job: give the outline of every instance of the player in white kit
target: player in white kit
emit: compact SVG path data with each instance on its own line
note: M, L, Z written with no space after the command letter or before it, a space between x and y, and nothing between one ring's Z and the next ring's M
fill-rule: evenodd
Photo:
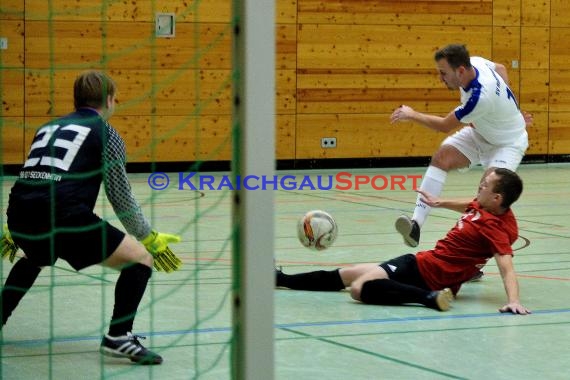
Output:
M420 113L405 104L396 109L391 116L391 123L402 121L414 121L434 130L447 133L458 127L463 127L454 134L446 138L432 157L419 189L440 196L449 170L464 169L480 164L486 169L483 178L494 168L506 168L515 172L520 163L528 146L528 136L525 125L532 123L532 117L527 114L523 115L513 93L508 86L508 76L505 66L480 57L470 57L465 45L451 44L437 51L434 57L441 80L451 90L459 89L462 103L444 117ZM395 226L408 246L415 247L419 244L421 227L432 209L418 198L412 218L402 215L397 220Z

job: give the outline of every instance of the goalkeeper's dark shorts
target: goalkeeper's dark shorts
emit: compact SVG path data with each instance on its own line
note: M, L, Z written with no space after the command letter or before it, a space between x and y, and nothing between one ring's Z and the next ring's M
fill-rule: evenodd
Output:
M24 252L28 259L38 266L52 266L58 258L64 259L76 270L80 270L89 266L101 263L115 251L125 236L123 232L91 212L86 212L68 216L57 220L55 230L49 227L52 222L32 214L16 216L16 212L8 212L8 225L14 241Z

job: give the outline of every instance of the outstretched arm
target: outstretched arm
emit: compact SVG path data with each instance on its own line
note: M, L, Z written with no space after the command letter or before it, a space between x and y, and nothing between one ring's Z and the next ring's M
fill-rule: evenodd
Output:
M129 234L134 235L138 240L142 240L150 234L151 230L150 224L143 214L140 205L136 200L132 192L125 168L126 160L125 148L123 140L111 126L107 125L107 138L103 154L103 163L104 167L103 178L104 186L106 194L117 216Z
M526 315L532 312L520 304L518 283L514 269L511 255L506 255L494 254L495 259L499 268L507 296L507 304L498 310L501 312L509 312L516 314Z
M181 238L176 235L160 233L152 229L148 221L143 214L141 209L132 192L125 168L125 149L123 140L113 128L107 125L107 142L103 155L104 171L103 175L106 194L115 212L128 233L134 235L154 258L153 265L157 270L168 272L176 271L182 266L182 262L169 248L170 243L180 242Z
M393 112L390 118L391 124L400 121L411 121L416 122L436 131L447 133L454 129L463 125L457 118L454 111L452 111L445 117L421 113L414 110L410 107L405 105L402 105Z
M420 190L416 190L421 196L421 201L433 208L444 208L456 211L461 213L465 212L467 206L471 203L473 199L459 199L455 200L449 199L442 199L438 197L434 196L427 192Z

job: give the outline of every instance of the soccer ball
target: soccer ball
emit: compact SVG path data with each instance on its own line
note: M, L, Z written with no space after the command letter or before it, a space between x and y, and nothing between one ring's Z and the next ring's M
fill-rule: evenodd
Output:
M336 239L338 232L338 228L335 219L327 212L320 210L313 210L308 212L299 220L297 228L298 237L302 245L310 249L317 250L323 250L331 246Z

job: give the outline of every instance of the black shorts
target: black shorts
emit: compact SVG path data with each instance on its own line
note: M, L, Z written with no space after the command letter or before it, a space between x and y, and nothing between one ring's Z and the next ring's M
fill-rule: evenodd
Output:
M427 290L431 290L425 282L419 271L415 254L406 254L379 264L387 273L390 279L402 283L415 286Z
M8 217L8 225L14 241L24 252L28 259L38 266L52 266L58 258L64 259L76 270L80 270L89 266L101 263L114 252L125 237L125 233L100 218L96 214L87 212L65 217L57 221L54 234L50 226L51 222L46 221L41 218L28 215L25 222L22 217L14 217L14 213Z

